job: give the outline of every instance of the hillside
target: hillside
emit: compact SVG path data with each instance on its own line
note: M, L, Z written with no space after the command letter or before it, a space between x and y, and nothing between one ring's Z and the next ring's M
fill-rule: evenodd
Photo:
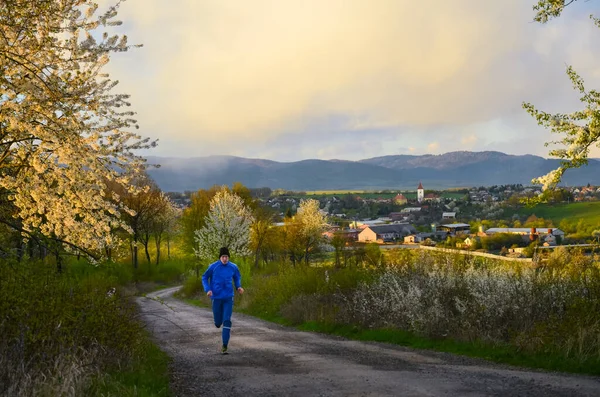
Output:
M293 190L372 189L412 189L421 181L426 188L439 189L461 186L473 186L521 183L527 185L532 178L546 173L558 165L558 161L531 155L510 155L498 152L473 152L461 151L437 155L412 156L408 155L386 156L355 161L335 160L306 160L294 162L279 162L262 159L254 159L229 156L216 156L189 158L148 157L149 164L161 164L160 168L150 168L149 173L164 191L196 190L218 184L229 184L240 182L249 187L266 187ZM600 160L590 160L590 164L584 168L567 171L564 180L565 185L600 184Z

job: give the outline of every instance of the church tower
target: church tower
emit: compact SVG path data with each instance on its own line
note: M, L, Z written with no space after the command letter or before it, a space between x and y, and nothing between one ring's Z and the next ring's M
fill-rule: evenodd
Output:
M421 182L420 182L417 189L417 200L420 204L423 201L424 197L424 190L422 185Z

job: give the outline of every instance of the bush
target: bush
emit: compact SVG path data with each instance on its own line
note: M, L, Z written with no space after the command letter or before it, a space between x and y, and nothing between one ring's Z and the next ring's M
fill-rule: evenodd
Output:
M192 276L186 279L182 287L179 292L180 295L187 298L192 298L200 295L203 291L202 279Z
M600 364L600 270L591 258L578 254L570 255L565 251L557 250L544 266L536 269L491 262L484 264L459 259L453 266L441 257L416 253L413 261L391 267L372 283L364 283L353 292L341 295L338 304L337 322L358 325L367 328L397 328L432 338L446 337L466 341L481 341L492 344L510 344L530 353L557 353L596 365Z

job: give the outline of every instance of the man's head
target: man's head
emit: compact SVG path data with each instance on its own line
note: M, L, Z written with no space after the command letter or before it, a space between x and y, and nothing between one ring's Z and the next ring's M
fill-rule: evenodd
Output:
M227 247L221 247L219 253L219 258L222 263L225 264L229 261L229 257L230 255L229 251Z

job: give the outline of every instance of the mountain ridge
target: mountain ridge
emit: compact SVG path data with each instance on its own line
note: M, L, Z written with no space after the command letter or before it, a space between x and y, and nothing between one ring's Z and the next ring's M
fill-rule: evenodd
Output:
M421 181L426 188L439 189L454 187L492 185L520 183L528 186L532 178L545 174L559 165L559 161L529 154L525 155L511 155L496 151L473 152L467 151L456 151L437 155L389 155L369 158L356 161L337 159L330 160L310 159L288 162L280 162L266 159L221 155L187 158L147 156L148 164L161 164L160 168L149 167L149 172L162 190L171 191L196 190L222 184L230 185L235 182L240 182L249 187L266 187L291 190L398 189L414 188ZM566 185L600 184L600 160L590 159L588 166L567 171L563 180Z

